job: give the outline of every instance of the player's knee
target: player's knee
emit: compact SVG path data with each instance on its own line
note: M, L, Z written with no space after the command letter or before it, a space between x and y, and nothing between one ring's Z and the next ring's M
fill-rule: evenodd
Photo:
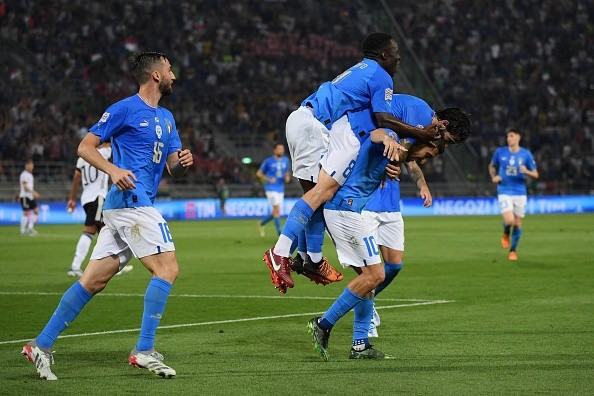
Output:
M101 279L102 278L87 278L83 276L80 281L80 283L86 291L93 295L100 293L106 286L109 279L105 278Z

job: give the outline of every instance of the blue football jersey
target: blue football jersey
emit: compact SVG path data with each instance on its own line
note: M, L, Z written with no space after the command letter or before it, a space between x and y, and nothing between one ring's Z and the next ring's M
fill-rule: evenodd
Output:
M394 86L392 78L375 60L364 58L363 60L342 73L333 80L322 84L316 91L302 102L302 106L309 106L314 109L315 117L330 130L334 122L345 115L347 111L354 111L371 108L373 112L390 112Z
M414 126L422 127L431 123L435 112L425 101L412 95L399 94L393 96L392 107L392 114L402 121ZM400 201L400 190L399 181L387 179L386 182L377 189L367 204L364 210L375 212L401 212ZM414 144L414 139L407 139L412 141Z
M172 113L163 107L154 108L146 104L138 94L118 102L109 107L98 122L90 128L90 132L98 136L102 142L110 140L112 145L113 163L120 168L132 171L136 175L135 190L120 191L114 184L107 195L103 209L115 209L133 207L152 206L157 193L157 189L165 167L167 156L181 148L181 143Z
M384 147L383 143L373 143L371 139L367 139L362 144L357 159L352 162L351 171L343 185L341 186L332 199L325 204L325 209L333 210L350 211L360 213L379 185L384 178L385 172L385 167L389 162L388 158L383 155ZM397 139L396 134L391 131L388 132Z
M498 194L511 195L527 195L526 180L526 175L519 172L520 166L524 165L528 170L533 171L537 169L536 164L532 154L527 148L520 147L518 152L514 153L510 151L508 146L497 148L490 163L498 169L498 174L502 179L497 188Z
M271 183L266 180L264 184L265 191L284 192L285 179L285 175L289 168L289 162L288 158L284 156L278 159L273 156L270 156L263 161L259 169L268 178L275 178L275 182Z

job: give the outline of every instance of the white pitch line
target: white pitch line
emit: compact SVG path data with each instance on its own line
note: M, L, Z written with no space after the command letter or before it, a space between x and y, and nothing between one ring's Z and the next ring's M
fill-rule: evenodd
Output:
M214 321L183 324L173 325L159 326L159 330L164 329L172 329L188 327L193 327L210 325L236 323L258 321L287 318L309 316L314 316L323 314L325 312L314 312L260 317ZM139 332L139 328L133 329L126 329L87 333L64 335L57 337L60 339L67 338L84 337L122 333ZM452 301L440 300L435 300L433 301L427 301L408 304L402 304L387 306L382 306L376 307L377 310L384 309L403 308L408 307L448 303ZM30 338L18 340L0 341L0 345L12 344L16 344L30 341Z
M189 294L172 294L167 298L173 298L177 297L186 298L229 298L252 299L284 299L307 300L335 300L337 297L307 296L296 296L276 295L272 296L262 295L211 295ZM43 296L62 296L64 292L4 292L0 291L0 295L20 295ZM95 296L112 297L144 297L144 294L136 293L100 293ZM375 301L412 302L420 302L443 301L441 300L413 299L376 298ZM446 302L454 302L452 301L448 301L442 300Z

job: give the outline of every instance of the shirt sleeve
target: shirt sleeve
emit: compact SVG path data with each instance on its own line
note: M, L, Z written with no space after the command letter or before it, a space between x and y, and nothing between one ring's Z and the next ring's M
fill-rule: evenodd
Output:
M171 138L169 146L167 155L171 154L182 148L181 140L179 134L177 130L175 121L170 113L171 120L168 118L165 120L167 128L171 128Z
M368 83L371 96L371 107L374 113L383 112L392 113L393 82L388 73L379 66L378 69L372 76Z
M533 171L537 169L537 166L533 156L531 152L527 150L526 163L525 165L527 169Z
M260 166L259 169L264 175L266 175L267 169L268 159L265 159Z
M89 129L89 131L99 137L102 144L120 131L125 120L127 111L124 106L117 106L117 104L109 107L96 124Z

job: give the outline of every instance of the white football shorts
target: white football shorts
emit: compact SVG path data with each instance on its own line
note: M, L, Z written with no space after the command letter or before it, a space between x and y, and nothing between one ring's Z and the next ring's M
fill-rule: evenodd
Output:
M527 195L511 195L500 194L498 197L498 201L500 208L502 214L509 211L513 211L514 215L520 218L524 218L526 209L527 199Z
M268 202L270 206L277 206L277 205L282 207L284 200L284 193L275 191L266 191L265 194L267 198Z
M286 136L289 150L292 161L292 168L293 176L299 179L317 182L320 166L320 160L327 151L329 138L329 131L321 122L316 119L311 108L302 106L290 114L286 122Z
M356 160L360 149L360 142L353 132L347 116L346 115L335 121L330 131L330 136L327 155L322 156L321 165L324 170L342 186L349 175Z
M125 256L130 256L128 249L136 258L142 258L151 255L169 251L174 251L175 247L167 223L159 212L152 206L132 208L103 210L103 218L105 225L100 232L96 244L90 258L98 260L112 255Z
M372 265L381 264L380 252L374 236L372 234L362 215L356 212L331 210L325 209L324 214L328 231L335 245L339 261L343 267L351 266L356 267L362 267Z
M400 251L404 251L404 222L401 212L379 212L365 211L365 209L362 213L364 220L367 224L378 245L384 246L388 248Z

